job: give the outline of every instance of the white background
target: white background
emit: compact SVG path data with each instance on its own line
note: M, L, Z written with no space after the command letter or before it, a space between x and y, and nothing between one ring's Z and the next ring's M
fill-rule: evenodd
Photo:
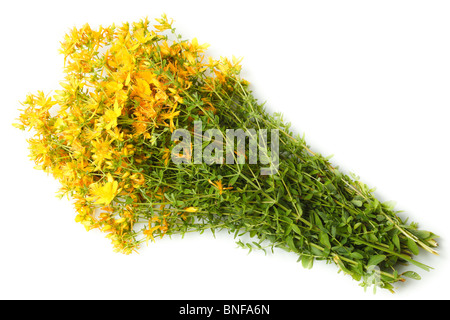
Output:
M14 299L446 299L450 298L449 256L450 166L449 157L450 3L446 1L134 1L79 1L2 1L0 16L1 110L0 122L1 155L0 264L0 299ZM293 255L279 251L266 256L261 251L249 254L236 246L232 236L220 233L215 239L208 233L158 241L129 256L113 253L109 241L98 231L86 232L83 226L74 222L75 212L67 200L58 200L55 196L58 186L52 178L37 170L29 159L25 134L11 126L27 93L56 90L62 77L63 57L58 54L59 42L70 28L88 23L93 27L160 16L164 12L174 19L177 31L187 38L197 37L199 41L211 44L209 53L214 56L243 56L244 76L251 82L254 93L270 110L283 112L297 132L304 133L313 149L327 155L334 154L333 162L344 170L355 172L369 185L377 187L377 195L383 200L396 200L398 208L422 227L441 235L439 257L421 253L420 261L433 266L434 270L427 272L410 267L422 275L422 281L411 280L397 286L396 294L380 291L376 295L366 292L347 276L338 273L334 265L316 262L312 270L304 270Z

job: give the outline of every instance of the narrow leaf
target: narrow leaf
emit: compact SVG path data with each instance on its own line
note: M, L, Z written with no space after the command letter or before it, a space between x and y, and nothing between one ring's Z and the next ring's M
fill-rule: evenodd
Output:
M319 239L321 244L328 248L331 248L331 245L329 239L328 234L324 232L320 232L320 236L319 234L320 239Z
M411 271L407 271L402 274L402 276L417 280L421 280L421 279L420 275L415 272Z
M302 235L302 234L298 226L294 224L291 224L290 226L294 232L295 232L300 235Z
M369 266L374 265L374 266L379 264L381 262L386 259L386 256L384 255L376 255L372 256L369 260L369 261L367 265Z
M413 240L409 238L408 237L407 245L408 247L414 255L418 255L419 253L419 249L417 245L414 240Z
M392 239L393 242L399 252L401 251L400 242L399 238L397 234L395 234Z
M350 254L351 258L360 260L364 258L363 257L360 253L356 252L353 252Z

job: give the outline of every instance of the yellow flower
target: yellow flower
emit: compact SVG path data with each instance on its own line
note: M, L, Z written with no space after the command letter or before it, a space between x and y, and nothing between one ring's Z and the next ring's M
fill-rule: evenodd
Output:
M136 78L136 85L135 90L136 94L144 98L146 98L150 96L152 92L151 90L148 82L140 78Z
M93 156L92 154L93 161L94 159L93 164L97 166L97 168L101 168L102 164L107 160L112 159L111 142L112 141L108 141L105 139L96 139L95 141L91 141L92 146L94 147L92 151L93 151Z
M155 240L153 236L153 233L157 230L161 228L162 227L158 225L158 226L151 227L147 230L145 230L144 229L143 234L146 235L146 242L148 246L148 240L151 238L154 243L155 241Z
M154 25L155 28L159 31L163 31L169 29L171 29L171 26L173 22L172 18L170 22L169 22L167 17L166 14L163 14L161 19L154 19L161 25Z
M100 230L104 232L111 230L112 228L112 226L110 225L106 225Z
M118 182L113 179L111 175L108 172L107 176L108 182L103 185L99 185L96 183L91 186L91 191L92 197L89 197L89 200L96 200L95 204L109 205L117 195L121 191L118 188Z
M166 148L164 148L164 152L162 156L163 161L164 159L164 164L167 166L170 160L170 157L171 153L170 149Z
M173 107L170 113L162 114L161 117L162 119L166 119L169 120L169 127L172 133L174 131L175 127L174 122L174 118L176 118L180 113L180 111L175 111L175 107L174 109Z
M210 45L206 43L201 45L199 45L197 38L193 38L191 42L191 49L194 51L203 51L207 49Z
M121 115L122 109L123 108L120 108L117 99L114 104L114 109L112 110L110 109L106 110L105 114L104 115L104 119L106 124L105 127L106 130L109 130L116 127L117 125L117 118Z
M141 46L140 45L145 43L153 39L156 36L154 35L148 34L150 33L145 34L145 29L141 28L135 31L133 35L135 35L134 36L138 42L137 47Z
M121 90L123 88L123 84L113 81L109 81L105 86L108 93L114 93Z
M213 185L216 189L218 189L220 194L222 194L224 189L225 190L232 189L232 187L230 187L224 188L221 180L220 180L213 182L210 180L208 180L209 183Z

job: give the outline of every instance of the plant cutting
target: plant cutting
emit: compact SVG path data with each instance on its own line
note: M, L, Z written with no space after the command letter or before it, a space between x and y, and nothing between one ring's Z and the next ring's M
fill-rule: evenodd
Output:
M406 278L421 279L415 271L400 272L399 265L408 263L426 270L431 268L415 259L420 249L436 255L436 235L402 219L391 203L382 203L374 196L374 191L355 176L344 174L325 157L311 150L303 137L293 134L280 114L270 114L254 96L247 81L240 76L241 60L224 58L215 59L206 55L208 45L199 44L197 39L187 40L178 35L171 21L164 14L153 27L148 19L137 22L92 29L88 24L71 30L61 43L61 52L64 56L65 79L53 94L36 93L26 96L16 127L33 131L33 136L29 139L30 155L37 167L50 174L62 184L58 195L72 199L76 213L75 219L88 230L97 229L105 233L116 251L128 254L138 251L141 246L162 237L197 232L226 230L234 235L239 246L249 249L270 250L280 248L295 254L304 267L311 268L315 260L324 260L335 264L340 272L349 275L364 287L372 285L393 291L393 284ZM251 240L244 243L240 237L247 233Z

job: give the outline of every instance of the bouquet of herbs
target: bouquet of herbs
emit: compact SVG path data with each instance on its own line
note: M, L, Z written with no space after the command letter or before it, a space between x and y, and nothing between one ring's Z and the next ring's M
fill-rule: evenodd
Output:
M163 236L225 229L237 236L249 233L251 242L236 242L243 248L264 250L281 248L296 254L304 267L311 268L314 260L324 260L336 264L339 270L367 286L374 283L379 287L392 290L394 283L407 277L419 279L420 275L411 271L400 273L397 266L408 262L427 270L431 268L413 259L421 248L436 255L435 233L418 229L417 224L404 222L389 203L380 203L371 189L356 178L344 174L331 164L329 159L311 151L303 138L292 134L288 125L279 114L270 115L253 96L247 81L240 77L240 60L223 58L215 59L206 56L207 45L200 45L196 39L186 40L176 34L171 22L165 15L152 27L147 19L135 23L91 29L87 24L68 33L61 45L66 77L52 96L40 92L28 95L16 126L22 129L33 129L34 135L29 141L31 157L39 168L51 174L61 183L60 196L68 195L73 201L77 213L75 220L84 225L87 230L101 229L111 241L115 250L127 254L137 250L143 244Z

